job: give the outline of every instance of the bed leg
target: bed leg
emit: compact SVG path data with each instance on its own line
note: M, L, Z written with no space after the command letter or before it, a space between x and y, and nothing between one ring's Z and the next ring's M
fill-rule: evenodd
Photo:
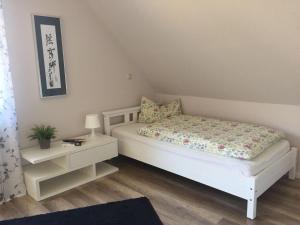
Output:
M292 147L291 150L293 154L291 157L291 162L292 160L291 164L294 166L290 169L289 174L289 178L290 180L294 180L296 179L297 163L297 159L298 149L294 147Z
M256 214L257 202L257 198L252 198L254 199L249 199L247 203L247 218L248 218L252 220L256 218Z
M292 162L291 163L293 166L290 170L288 174L289 179L294 180L295 180L296 176L297 160L297 155L298 151L297 148L293 147L292 146L291 150L293 153L292 160L291 158Z
M288 175L289 179L294 180L295 180L296 176L296 168L294 167L289 171Z

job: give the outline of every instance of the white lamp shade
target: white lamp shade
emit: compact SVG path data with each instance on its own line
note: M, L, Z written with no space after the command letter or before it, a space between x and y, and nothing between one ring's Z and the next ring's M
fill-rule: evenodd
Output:
M85 128L90 129L98 128L100 127L100 123L98 114L88 114L87 116L86 114L85 127Z

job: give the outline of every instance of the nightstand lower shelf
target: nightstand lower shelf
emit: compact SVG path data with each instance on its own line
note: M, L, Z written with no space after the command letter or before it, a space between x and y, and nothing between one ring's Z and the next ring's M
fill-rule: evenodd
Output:
M96 164L96 179L98 179L113 173L117 172L119 170L118 168L106 163L101 162Z
M118 171L118 168L115 167L104 162L102 162L72 171L67 171L64 169L49 162L47 162L42 164L37 167L28 166L24 168L25 179L28 193L36 200L39 201L63 192L84 184L103 177ZM47 178L43 177L43 171L40 169L46 166L50 166L49 168L52 172L53 177L49 177L49 173L46 174Z
M71 189L78 186L86 183L92 180L92 176L88 174L87 174L80 169L81 170L76 170L71 172L51 179L44 181L40 182L40 199L44 199L49 197L60 193Z

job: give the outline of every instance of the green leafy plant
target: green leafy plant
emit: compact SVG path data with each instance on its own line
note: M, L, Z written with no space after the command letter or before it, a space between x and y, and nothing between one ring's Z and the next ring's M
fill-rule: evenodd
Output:
M35 127L31 129L32 133L32 134L27 137L31 139L32 140L41 140L45 139L47 140L54 139L56 137L55 135L57 132L56 128L54 127L42 125L38 126L36 125Z

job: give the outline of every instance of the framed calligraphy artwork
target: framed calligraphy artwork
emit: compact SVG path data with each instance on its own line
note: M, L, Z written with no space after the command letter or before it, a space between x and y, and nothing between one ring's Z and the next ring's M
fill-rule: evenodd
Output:
M34 15L33 17L35 34L39 73L41 97L57 96L62 95L66 95L66 80L64 62L63 50L61 29L60 18Z

